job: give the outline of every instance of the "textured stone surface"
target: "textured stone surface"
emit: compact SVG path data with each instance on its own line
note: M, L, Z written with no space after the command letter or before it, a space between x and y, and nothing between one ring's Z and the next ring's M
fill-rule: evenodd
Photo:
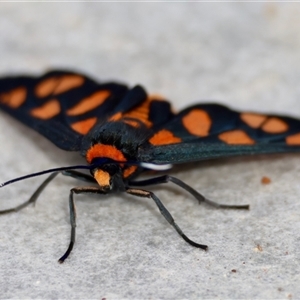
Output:
M209 198L225 203L250 203L251 211L226 211L198 205L193 198L175 187L164 185L153 189L173 214L178 223L190 238L209 245L209 252L203 252L186 244L163 219L152 202L121 195L110 196L103 201L94 196L77 196L78 221L77 242L70 258L62 266L56 262L67 246L69 236L68 191L73 186L83 184L68 178L59 177L45 191L34 208L30 207L18 213L0 217L0 282L1 298L36 298L153 299L246 298L250 299L299 298L300 220L299 155L276 155L222 160L177 167L172 173L200 191ZM76 69L89 74L100 80L117 80L133 85L141 82L149 91L166 95L178 109L198 101L211 99L238 109L287 114L300 117L300 4L275 3L35 3L0 3L0 74L34 73L39 74L51 68ZM1 112L0 117L0 129L1 181L24 174L57 166L68 165L78 161L78 155L62 152L46 140ZM1 210L27 199L43 178L38 178L16 184L1 190ZM260 184L263 176L271 177L270 185Z

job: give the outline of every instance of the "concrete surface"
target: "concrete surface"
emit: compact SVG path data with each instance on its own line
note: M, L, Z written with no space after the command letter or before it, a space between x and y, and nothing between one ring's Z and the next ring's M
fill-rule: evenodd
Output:
M225 203L250 203L251 211L226 211L198 205L193 198L175 187L164 185L153 189L169 209L188 236L196 241L209 245L209 251L205 252L191 247L184 242L160 215L153 203L121 195L111 196L102 201L93 196L77 196L78 221L77 242L70 258L62 266L56 262L67 246L69 237L68 192L70 188L82 184L69 178L58 177L44 192L35 206L17 213L0 217L0 299L7 299L250 299L300 299L300 212L299 155L275 155L221 160L177 167L172 173L214 200ZM101 80L118 80L132 85L141 82L149 91L166 95L177 109L204 99L211 99L238 109L287 114L300 117L300 4L266 3L0 3L0 75L24 73L39 74L50 68L67 68L81 70ZM80 160L76 154L65 153L37 134L0 112L0 135L1 181L25 174L57 166L69 165ZM43 178L35 178L0 190L0 209L10 207L27 199ZM260 184L263 176L271 177L270 185Z

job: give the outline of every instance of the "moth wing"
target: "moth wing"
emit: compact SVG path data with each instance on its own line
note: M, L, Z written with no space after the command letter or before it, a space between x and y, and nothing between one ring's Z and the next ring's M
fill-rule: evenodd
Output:
M300 120L285 116L259 114L250 112L240 112L234 111L224 106L216 104L199 104L188 108L180 112L169 121L164 124L140 147L139 160L148 162L159 163L179 163L223 157L267 153L296 152L300 152Z
M130 90L125 85L118 83L99 83L82 74L66 71L51 71L40 77L23 76L7 77L0 79L0 107L5 111L17 119L40 133L51 141L57 146L65 150L79 151L82 139L97 122L104 120L107 116L126 111L131 109L146 99L146 93L139 85Z

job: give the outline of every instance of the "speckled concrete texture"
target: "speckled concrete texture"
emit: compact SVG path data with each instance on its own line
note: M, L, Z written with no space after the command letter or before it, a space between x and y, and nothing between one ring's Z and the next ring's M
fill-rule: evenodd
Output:
M66 249L69 237L68 195L69 189L82 183L67 177L57 177L41 196L35 207L29 207L15 214L0 216L0 299L263 299L300 299L300 212L299 155L273 155L205 162L176 167L171 173L184 181L211 199L224 203L247 203L251 205L251 211L219 210L200 204L185 192L169 184L152 188L172 213L177 222L189 237L210 247L207 252L193 248L184 242L162 217L153 202L119 194L105 197L85 195L76 197L78 221L76 246L69 259L62 266L56 262ZM40 74L49 69L62 68L82 71L102 81L117 80L132 86L140 82L149 92L163 94L179 109L196 102L212 100L238 109L300 116L300 3L160 3L0 3L0 75L25 73ZM40 170L83 162L77 154L63 152L39 135L0 111L0 133L1 181ZM43 179L35 178L0 190L0 209L11 207L27 199ZM271 183L267 185L261 183L262 176L270 177Z

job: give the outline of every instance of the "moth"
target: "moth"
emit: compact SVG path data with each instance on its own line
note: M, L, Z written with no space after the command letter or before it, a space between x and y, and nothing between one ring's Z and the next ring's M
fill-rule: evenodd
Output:
M191 106L176 114L167 100L161 97L148 95L141 85L131 87L115 82L100 83L80 73L55 70L38 77L30 76L17 76L0 78L0 108L12 116L41 134L63 150L79 152L86 160L88 164L49 169L10 180L1 184L2 187L17 181L45 174L51 174L26 202L14 208L1 211L1 214L17 211L36 201L39 195L49 182L60 173L86 182L88 187L75 187L70 190L69 198L71 233L68 249L58 261L62 264L72 251L75 241L76 216L75 211L74 194L92 193L103 195L115 192L123 192L134 196L152 199L161 213L188 244L206 250L207 246L193 241L184 234L160 199L152 192L144 188L148 186L171 182L187 191L200 202L205 202L216 207L240 209L248 209L249 205L233 205L219 204L208 199L179 179L169 175L156 176L145 180L136 180L139 174L148 170L160 171L170 169L172 165L216 158L255 154L300 152L300 120L285 116L271 115L249 112L238 112L221 105L213 103L202 103ZM89 170L88 174L77 170Z

